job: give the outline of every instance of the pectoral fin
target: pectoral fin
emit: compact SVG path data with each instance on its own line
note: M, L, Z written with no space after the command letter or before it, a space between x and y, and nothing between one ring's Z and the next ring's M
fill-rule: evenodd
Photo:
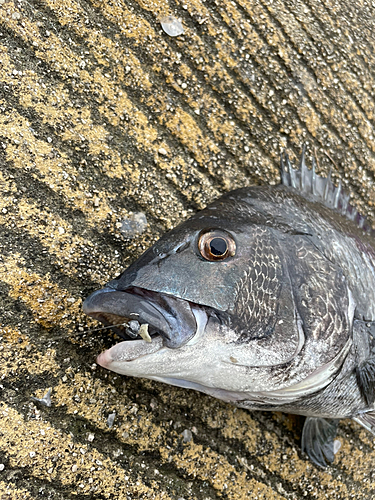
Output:
M359 389L368 406L372 407L375 400L375 340L374 336L375 328L375 322L367 322L356 319L353 326L353 343L355 347L356 357L356 376Z
M356 371L357 381L359 387L362 395L365 399L368 405L372 406L375 401L375 358L370 358L360 365L356 367Z
M354 420L361 425L370 432L375 435L375 411L373 410L366 413L363 413L353 418L353 420Z
M339 420L329 420L324 418L314 417L307 417L303 428L302 437L301 448L309 457L313 463L321 467L325 467L334 460L334 442L336 435Z

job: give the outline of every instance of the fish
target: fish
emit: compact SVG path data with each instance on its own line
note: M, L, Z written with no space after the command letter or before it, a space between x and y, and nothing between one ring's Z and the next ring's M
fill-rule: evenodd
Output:
M335 439L340 419L351 418L375 434L375 247L374 232L367 221L351 204L340 182L336 187L331 178L317 175L314 157L311 168L307 167L304 145L298 168L294 169L286 151L281 154L281 183L276 186L265 185L240 188L225 194L163 236L119 276L91 294L83 303L83 312L111 328L123 339L98 356L97 364L122 375L146 378L188 389L193 389L245 409L279 411L306 416L301 441L301 448L316 466L325 467L333 462L336 448Z

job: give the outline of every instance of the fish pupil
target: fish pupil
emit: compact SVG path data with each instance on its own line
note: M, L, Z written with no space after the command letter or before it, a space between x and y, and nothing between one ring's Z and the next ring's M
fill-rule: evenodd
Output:
M223 238L215 237L217 238L213 238L210 242L210 251L212 255L219 256L223 256L227 251L228 247L226 242Z

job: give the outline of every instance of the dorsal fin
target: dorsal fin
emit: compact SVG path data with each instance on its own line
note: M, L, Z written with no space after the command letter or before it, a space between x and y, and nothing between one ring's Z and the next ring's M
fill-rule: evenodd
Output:
M316 174L316 161L312 158L312 169L307 169L305 158L306 145L304 145L302 151L299 167L297 170L293 168L288 155L284 149L281 155L281 166L280 164L282 184L285 186L294 188L301 194L309 198L313 197L328 207L338 211L342 215L356 223L361 230L373 232L365 217L358 213L357 209L349 203L350 196L342 190L341 179L337 187L333 183L331 177L332 169L326 178Z

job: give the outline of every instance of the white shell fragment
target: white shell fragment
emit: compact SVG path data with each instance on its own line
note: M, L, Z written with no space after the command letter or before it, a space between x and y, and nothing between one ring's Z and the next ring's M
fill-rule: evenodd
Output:
M172 16L165 16L160 19L160 22L163 30L170 36L175 37L180 35L184 33L184 29L181 22L177 19Z
M139 329L139 331L138 333L146 342L151 343L152 341L152 339L148 332L148 324L142 324Z
M128 218L121 220L121 226L119 229L122 235L126 238L133 238L143 233L146 228L148 223L145 215L142 211L137 213L131 214Z
M47 392L43 397L44 398L38 398L31 396L31 399L38 402L43 405L49 407L51 407L52 403L51 398L52 389L50 388Z
M333 447L333 451L335 455L340 449L341 447L341 441L340 441L336 439L335 441L334 439Z

